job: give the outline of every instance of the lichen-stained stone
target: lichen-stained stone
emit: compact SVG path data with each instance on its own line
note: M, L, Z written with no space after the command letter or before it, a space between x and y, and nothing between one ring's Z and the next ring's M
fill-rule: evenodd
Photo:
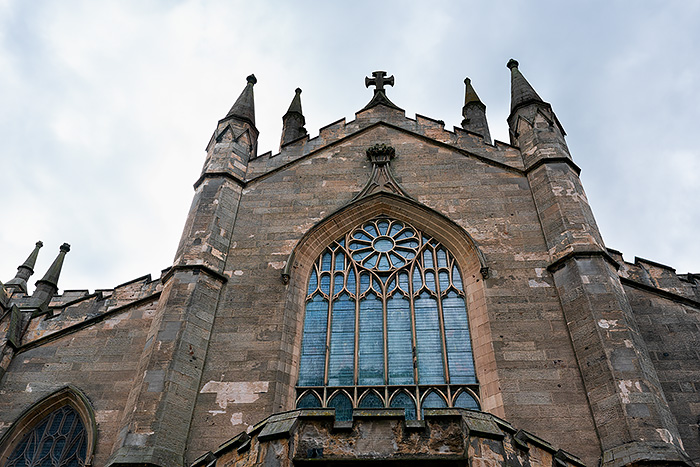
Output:
M407 421L393 413L378 411L358 411L348 429L338 430L332 413L309 410L299 410L273 416L257 425L244 446L237 437L210 455L205 456L193 463L192 467L214 466L219 467L247 466L251 465L282 466L294 465L339 466L354 465L359 462L365 465L411 466L416 465L497 467L503 466L552 467L556 455L558 467L583 467L583 463L573 455L555 449L548 443L532 435L523 436L519 444L514 443L516 431L491 415L460 409L431 409L423 427L407 429ZM482 436L467 429L468 421L476 419L509 428L496 439L492 436ZM278 429L280 421L285 421L288 429L277 438L262 435Z

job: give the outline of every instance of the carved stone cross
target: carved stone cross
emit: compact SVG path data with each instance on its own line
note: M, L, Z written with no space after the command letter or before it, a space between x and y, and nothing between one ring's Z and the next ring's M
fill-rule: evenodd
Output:
M387 84L394 87L394 76L386 77L386 71L374 71L372 74L373 78L366 77L365 80L366 87L372 85L376 86L374 93L383 92L384 90L384 85Z

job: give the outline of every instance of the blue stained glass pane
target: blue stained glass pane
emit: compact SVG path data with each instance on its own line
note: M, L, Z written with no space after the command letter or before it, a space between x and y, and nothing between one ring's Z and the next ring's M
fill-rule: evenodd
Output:
M331 261L331 253L327 252L323 254L322 259L322 271L330 271L332 262Z
M378 254L374 252L372 254L363 265L369 268L373 268L376 263L378 256Z
M374 226L375 225L370 224L366 226L365 225L365 230L371 235L369 236L375 237L379 236Z
M455 407L458 407L475 410L480 410L479 404L471 395L466 392L461 392L455 401Z
M365 385L379 385L384 384L384 356L383 317L382 302L375 294L370 294L360 302L359 331L359 379L358 384Z
M347 287L350 292L355 293L356 291L356 278L355 273L353 269L351 269L348 273L347 283Z
M310 294L313 293L316 289L318 285L318 279L316 271L314 270L311 275L309 281L308 292L306 293Z
M345 257L344 254L340 252L336 254L335 261L335 270L341 271L345 269L345 260L344 262Z
M390 269L390 264L388 259L385 254L381 254L380 257L378 267L379 270L387 271L386 270Z
M441 384L445 382L442 354L442 346L440 334L438 309L436 300L428 295L427 293L423 293L415 300L416 342L419 384Z
M360 243L354 242L350 244L349 249L352 250L356 250L365 247L366 245Z
M329 402L328 407L335 408L335 419L339 421L348 421L352 420L352 404L349 398L343 393L336 394Z
M332 311L330 349L328 377L328 385L333 386L352 385L354 378L354 342L355 320L355 303L347 294L343 294L333 302Z
M334 293L338 293L339 292L343 289L344 283L344 274L342 273L336 273L334 279Z
M403 265L404 263L404 259L399 256L392 252L393 253L389 253L389 255L391 259L392 265L395 267L399 267Z
M377 223L377 225L379 232L380 235L386 235L388 230L389 224L387 221L381 221Z
M430 268L434 267L433 260L433 254L431 250L429 249L425 249L423 253L423 255L424 267L429 268Z
M447 267L447 256L446 251L442 248L440 248L437 252L437 257L438 267Z
M299 400L296 407L300 409L305 408L317 408L321 407L321 403L319 399L315 395L311 393L307 393Z
M413 369L412 344L410 309L409 301L402 296L396 295L387 300L387 325L389 377L389 384L414 384Z
M380 397L374 392L371 392L364 397L363 397L359 404L359 408L383 408L384 405Z
M398 280L400 288L404 291L407 292L409 291L409 282L408 275L406 272L402 272L398 274Z
M416 268L414 268L412 272L413 286L413 290L414 292L418 292L422 287L423 283L421 275L420 270Z
M402 224L395 222L392 226L388 235L392 237L396 236L397 233L400 232L401 228L403 227Z
M463 291L463 285L460 273L456 265L454 265L452 271L452 277L453 283L459 290Z
M370 283L370 278L369 274L364 273L360 273L360 293L364 293L369 287Z
M345 240L344 238L338 241L339 245L344 247L345 245Z
M451 291L442 301L445 330L445 336L448 359L448 365L450 376L450 381L455 384L463 384L476 383L475 371L471 346L467 314L464 299L455 293Z
M440 287L441 291L444 291L448 289L449 285L449 275L446 270L445 272L444 270L439 272L439 279Z
M436 392L432 391L423 399L422 406L424 408L443 408L447 407L447 404L443 397Z
M432 271L429 271L425 273L425 279L427 287L432 291L436 292L436 288L435 275Z
M328 309L328 305L327 301L319 296L315 296L313 300L307 303L306 308L300 365L299 382L299 386L314 386L323 384L324 374L325 355Z
M354 260L360 262L372 252L373 251L368 249L366 250L360 251L352 254L352 256Z
M360 231L353 234L353 238L360 240L370 241L370 237L365 234L365 233Z
M327 294L331 293L330 292L330 275L327 273L325 273L321 275L321 288L320 286L321 291Z
M412 398L405 393L401 392L394 397L391 402L390 407L395 408L405 408L405 418L408 420L416 420L416 407L414 402Z

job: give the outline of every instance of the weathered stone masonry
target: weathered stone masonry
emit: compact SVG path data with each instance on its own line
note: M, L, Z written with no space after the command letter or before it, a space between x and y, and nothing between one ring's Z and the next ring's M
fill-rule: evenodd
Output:
M92 466L355 465L520 465L692 465L700 461L700 276L642 259L627 264L620 253L605 246L556 115L511 61L510 144L491 140L484 106L467 78L462 127L446 130L443 122L419 115L412 119L387 97L385 86L395 83L381 71L365 82L376 87L371 101L349 121L343 119L324 127L314 139L307 135L298 89L284 118L280 152L258 155L252 74L235 104L213 133L173 264L157 281L145 276L110 290L57 292L60 268L69 249L66 244L31 296L27 284L41 246L39 242L13 279L0 286L0 456L10 456L22 434L37 424L30 418L56 394L55 404L74 404L81 417L94 418L93 449L88 455ZM409 223L445 246L454 257L463 280L481 411L427 408L412 421L400 408L353 408L350 420L338 420L332 408L296 409L306 291L314 262L331 242L377 215ZM370 148L392 154L380 162Z

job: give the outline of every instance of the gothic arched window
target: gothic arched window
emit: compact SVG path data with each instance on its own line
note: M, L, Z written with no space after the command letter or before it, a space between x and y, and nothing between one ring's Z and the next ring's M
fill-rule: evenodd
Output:
M94 443L95 422L92 411L83 395L72 388L64 388L36 404L16 422L3 438L2 458L6 467L84 467L90 465Z
M352 407L405 407L407 418L416 418L424 408L451 407L480 408L477 401L478 387L474 367L462 279L455 259L443 245L407 223L385 217L379 217L364 223L330 244L315 262L308 282L298 384L297 407L336 407L336 418L350 419Z

